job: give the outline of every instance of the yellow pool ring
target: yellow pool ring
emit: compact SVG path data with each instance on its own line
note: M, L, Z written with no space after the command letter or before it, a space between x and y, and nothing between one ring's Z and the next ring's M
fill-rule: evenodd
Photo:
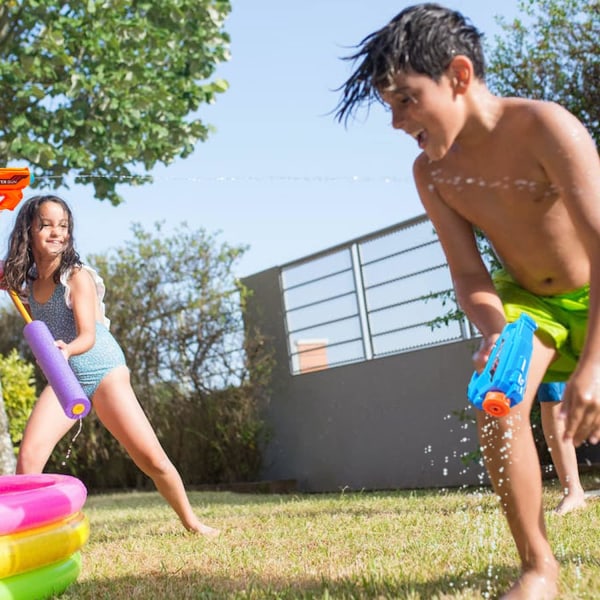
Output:
M0 600L39 600L53 597L62 593L76 580L81 570L81 557L79 551L69 557L56 563L0 580Z
M64 519L41 527L20 531L16 533L0 536L0 580L10 576L29 571L50 564L55 563L72 555L84 545L89 536L89 520L82 512L78 512Z

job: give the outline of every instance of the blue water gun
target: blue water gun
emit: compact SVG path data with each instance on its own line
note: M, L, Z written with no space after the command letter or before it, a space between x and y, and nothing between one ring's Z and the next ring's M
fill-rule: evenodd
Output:
M468 386L467 393L469 401L478 409L483 410L492 416L501 417L506 416L512 407L522 401L527 381L533 346L533 338L537 325L533 319L523 312L515 322L507 324L496 342L485 367L481 373L474 372Z

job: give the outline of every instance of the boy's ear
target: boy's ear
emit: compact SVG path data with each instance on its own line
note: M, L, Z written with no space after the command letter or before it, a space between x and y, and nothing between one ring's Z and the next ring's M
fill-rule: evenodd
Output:
M474 71L472 63L470 59L463 55L456 55L452 60L448 68L448 74L453 84L456 94L464 94L472 81L474 76Z

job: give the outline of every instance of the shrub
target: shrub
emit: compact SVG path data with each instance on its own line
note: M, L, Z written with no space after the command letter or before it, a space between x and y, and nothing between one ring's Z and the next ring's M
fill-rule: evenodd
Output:
M22 359L15 348L6 356L0 355L0 377L5 407L9 425L9 432L13 445L17 448L21 441L24 428L36 399L34 371L34 365Z

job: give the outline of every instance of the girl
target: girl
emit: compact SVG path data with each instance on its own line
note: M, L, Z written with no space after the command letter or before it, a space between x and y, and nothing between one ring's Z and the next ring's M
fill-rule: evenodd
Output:
M133 391L123 352L108 330L102 301L105 289L101 279L91 268L83 265L73 243L73 220L71 211L63 200L52 195L34 197L25 202L18 214L9 241L9 252L4 266L3 287L26 292L32 317L46 323L93 405L99 419L126 450L138 467L153 480L158 490L174 510L187 530L211 537L218 535L219 531L200 522L192 510L179 474L161 446ZM36 403L25 429L17 461L17 474L41 473L55 446L73 425L73 421L65 415L51 387L47 385Z

